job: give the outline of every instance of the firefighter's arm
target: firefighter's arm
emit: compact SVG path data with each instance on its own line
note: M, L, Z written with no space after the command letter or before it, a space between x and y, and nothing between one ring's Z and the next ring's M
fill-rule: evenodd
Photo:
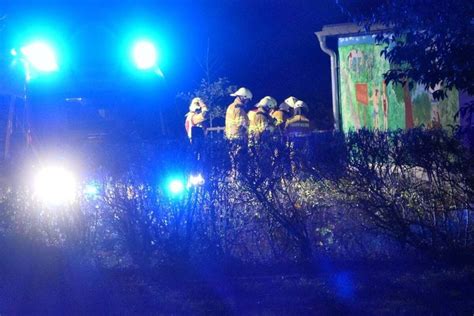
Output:
M207 114L206 112L202 112L198 114L196 114L192 117L192 121L194 125L201 124L203 122L207 119Z
M200 102L201 108L201 113L197 114L194 115L192 119L194 125L195 124L200 124L203 122L207 119L207 114L208 110L207 106L204 102Z
M275 112L272 116L273 120L274 118L275 124L275 125L279 125L283 123L284 122L283 117L283 112L279 111L277 112Z
M249 119L247 115L245 115L245 111L243 117L242 115L243 123L242 121L243 125L244 126L247 128L249 127Z
M208 110L207 104L205 103L201 100L200 102L199 100L199 103L200 107L203 112Z

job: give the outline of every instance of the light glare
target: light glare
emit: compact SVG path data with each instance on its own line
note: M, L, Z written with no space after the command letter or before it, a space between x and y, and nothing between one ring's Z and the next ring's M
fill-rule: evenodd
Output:
M201 174L196 174L198 175L190 175L189 179L188 180L188 188L194 186L194 187L203 185L206 182Z
M184 190L184 185L182 181L177 179L173 180L169 183L169 190L172 194L177 195L183 192Z
M84 194L87 196L91 197L95 197L98 195L99 191L99 189L97 185L93 183L89 183L91 184L87 184L84 189Z
M55 52L50 46L43 42L35 42L21 48L21 53L25 56L27 61L35 68L40 71L45 72L52 72L58 69Z
M157 52L155 46L151 42L147 41L139 41L134 45L133 50L133 58L137 68L142 69L149 69L156 66L157 56Z
M35 179L34 188L36 197L46 204L53 205L59 205L72 203L75 199L77 190L77 184L74 175L69 171L61 167L46 167L39 171Z

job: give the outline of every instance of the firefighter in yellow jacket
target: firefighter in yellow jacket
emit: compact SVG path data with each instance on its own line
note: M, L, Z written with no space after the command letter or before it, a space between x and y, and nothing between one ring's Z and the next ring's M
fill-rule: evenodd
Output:
M272 132L274 128L273 120L269 112L271 108L275 108L277 103L275 99L269 96L265 96L267 97L262 98L257 105L257 111L255 112L255 116L251 122L250 120L249 130L248 128L249 134L252 138L257 139L265 132Z
M246 113L244 109L245 104L251 100L253 96L250 90L246 88L242 87L235 92L230 95L235 97L234 101L228 107L226 112L225 123L225 135L227 139L231 140L241 140L245 139L247 132L249 121Z
M201 161L203 158L205 143L205 138L207 123L207 114L208 110L207 106L200 98L196 97L197 98L193 98L189 107L189 112L186 114L185 127L188 138L190 142L193 153L197 162Z
M290 111L290 107L293 108L298 99L292 96L290 96L283 102L279 105L278 109L272 112L271 115L275 121L275 125L276 127L281 129L281 130L285 128L286 121L287 121L291 114Z
M295 102L293 109L294 109L294 114L291 118L286 121L285 126L286 133L288 137L292 139L306 137L310 135L311 131L311 127L310 120L306 117L305 113L307 109L307 105L303 101L299 100Z
M312 130L310 120L306 117L305 113L307 110L307 105L303 101L299 100L294 104L293 111L294 109L294 115L285 122L285 131L287 138L287 144L290 149L290 154L291 168L292 172L295 172L302 167L302 165L305 160L305 150L308 146L308 140Z
M241 87L235 92L230 95L235 97L234 101L227 108L225 120L225 135L230 143L230 157L232 168L231 176L236 177L242 172L247 171L247 163L244 156L247 151L247 131L249 123L248 117L244 109L245 104L249 102L253 97L251 92L248 88Z
M207 115L208 109L206 104L199 98L197 97L192 99L189 108L189 112L186 114L185 127L187 135L191 143L193 142L193 139L201 138L205 133L206 128L205 124L207 120Z

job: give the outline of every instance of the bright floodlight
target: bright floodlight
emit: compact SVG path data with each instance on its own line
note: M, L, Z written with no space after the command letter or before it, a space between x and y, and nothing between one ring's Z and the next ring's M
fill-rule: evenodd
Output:
M173 195L177 195L183 192L185 187L182 181L178 179L173 179L169 184L169 190Z
M36 197L46 204L53 205L60 205L72 203L76 197L77 189L77 184L73 174L69 171L61 167L46 167L39 171L35 179L34 188Z
M34 42L21 48L21 52L25 57L28 62L36 69L43 72L52 72L57 70L58 68L56 57L54 50L47 44L43 42Z
M140 41L134 44L133 51L133 58L137 68L142 69L149 69L156 66L157 58L157 52L155 47L152 42L146 41Z

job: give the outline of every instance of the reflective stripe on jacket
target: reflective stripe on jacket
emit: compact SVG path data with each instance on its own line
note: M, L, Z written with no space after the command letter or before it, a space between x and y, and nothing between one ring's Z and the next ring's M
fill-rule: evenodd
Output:
M286 132L289 137L302 137L309 136L311 132L310 122L308 118L307 118L303 115L296 115L291 118L287 120L285 126Z

